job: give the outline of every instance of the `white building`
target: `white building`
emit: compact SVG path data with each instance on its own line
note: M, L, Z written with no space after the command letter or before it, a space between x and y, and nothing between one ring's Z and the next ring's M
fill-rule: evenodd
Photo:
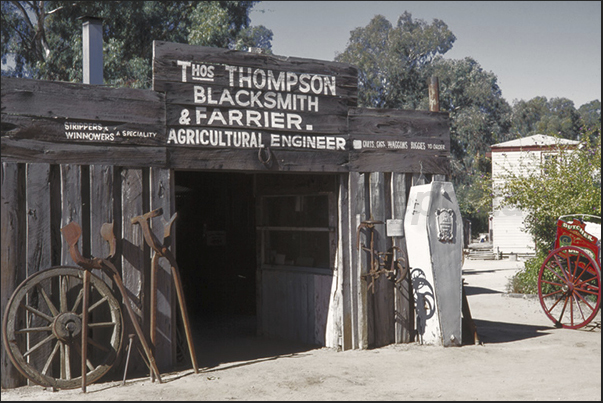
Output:
M577 146L580 142L538 134L531 136L493 145L491 149L493 186L495 189L504 182L504 176L509 173L528 175L538 174L538 167L543 159L557 152L559 146ZM501 198L496 196L493 200L493 209L490 234L494 252L525 254L534 254L535 245L531 235L525 231L524 220L528 213L515 208L500 208Z

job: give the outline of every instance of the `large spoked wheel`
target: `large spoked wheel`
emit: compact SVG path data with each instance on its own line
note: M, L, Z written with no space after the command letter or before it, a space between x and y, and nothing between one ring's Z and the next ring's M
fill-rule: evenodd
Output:
M60 266L42 271L28 278L16 289L8 303L2 326L5 347L12 362L21 373L33 382L42 386L60 389L69 389L81 386L82 324L82 314L84 294L83 280L84 270L76 267ZM123 323L119 302L113 295L107 284L95 275L90 275L90 285L88 295L88 338L86 360L86 384L92 384L106 373L116 360L121 346L123 334Z
M581 249L569 246L565 246L552 251L541 266L538 279L538 292L541 304L546 314L553 322L555 326L573 329L581 328L591 322L600 309L601 293L601 278L600 269L591 256Z

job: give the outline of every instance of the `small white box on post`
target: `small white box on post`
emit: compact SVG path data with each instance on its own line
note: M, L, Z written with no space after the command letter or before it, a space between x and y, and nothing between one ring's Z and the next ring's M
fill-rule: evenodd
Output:
M404 222L411 278L415 300L417 335L421 343L448 346L460 346L462 342L462 256L463 234L462 221L455 193L451 183L435 181L426 185L415 186L411 188Z

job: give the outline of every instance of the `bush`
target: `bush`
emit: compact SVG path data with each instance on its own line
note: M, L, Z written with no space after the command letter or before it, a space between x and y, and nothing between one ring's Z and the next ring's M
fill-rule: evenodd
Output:
M509 280L507 287L507 292L511 293L530 294L538 294L538 277L541 265L545 260L549 253L538 253L535 257L528 259L524 264L524 268Z

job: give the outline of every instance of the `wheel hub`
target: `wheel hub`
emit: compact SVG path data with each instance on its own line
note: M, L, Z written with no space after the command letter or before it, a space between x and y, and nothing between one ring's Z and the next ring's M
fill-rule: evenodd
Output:
M77 315L71 312L66 312L68 313L63 313L57 316L52 326L52 330L54 335L60 340L64 342L70 342L75 338L80 335L82 327L81 318Z

